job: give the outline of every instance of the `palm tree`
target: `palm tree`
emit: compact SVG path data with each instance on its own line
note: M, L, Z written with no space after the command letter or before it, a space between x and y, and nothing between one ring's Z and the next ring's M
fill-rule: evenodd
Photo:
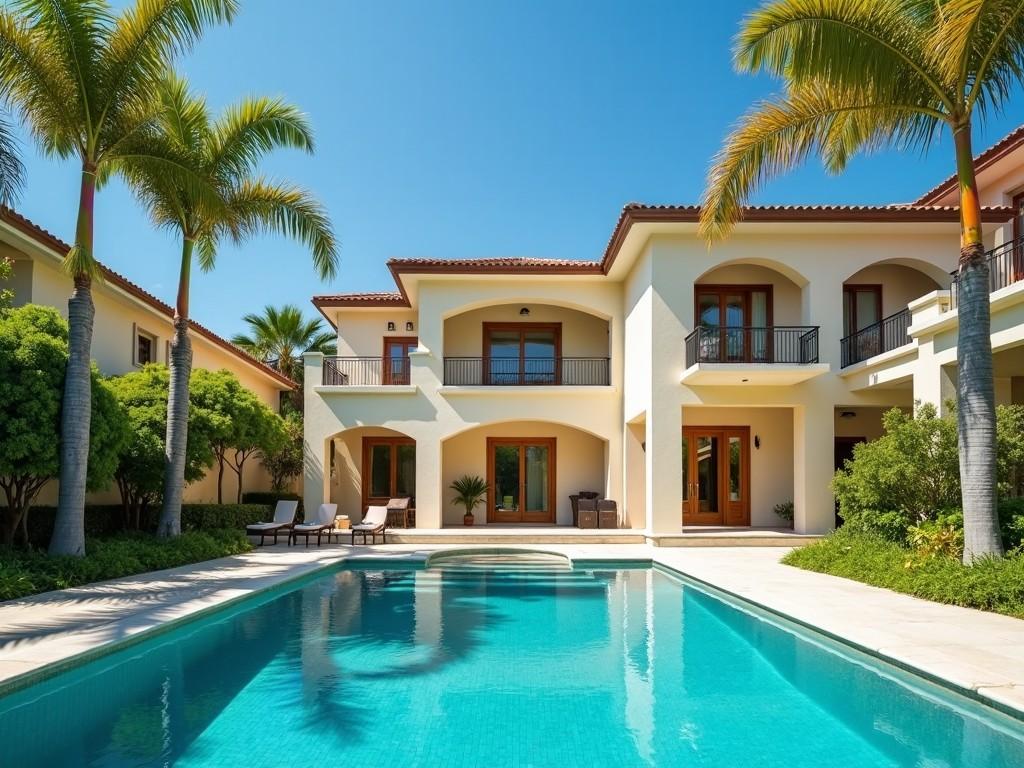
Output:
M132 158L117 164L116 168L127 180L158 227L171 229L181 236L182 250L169 362L170 376L166 441L166 464L162 511L157 534L170 537L179 534L187 438L192 350L189 334L189 297L192 260L194 255L204 272L213 269L219 244L226 238L238 244L261 232L278 232L304 242L311 249L315 268L323 280L336 274L337 246L328 218L319 202L309 192L289 184L268 181L256 174L260 158L277 147L293 147L312 153L314 140L306 118L296 108L277 99L248 98L226 109L220 117L212 121L204 99L189 93L185 80L169 74L158 89L164 108L158 119L158 131L180 162L215 190L219 204L211 207L204 198L148 164L137 165Z
M25 170L20 158L19 148L11 126L7 119L0 117L0 205L10 205L17 197L24 184L24 178Z
M314 351L329 355L335 354L336 334L325 329L320 319L305 319L299 308L293 305L284 305L280 309L267 305L262 315L248 314L242 319L250 326L251 335L239 334L230 339L233 343L255 357L268 362L275 362L282 374L294 379L301 362L301 355L305 352Z
M141 0L116 15L105 0L22 0L0 10L0 96L18 113L45 154L78 160L82 169L74 245L65 258L65 268L75 284L68 305L70 340L62 410L58 508L50 553L78 555L84 554L84 502L91 413L90 358L94 306L90 287L97 270L93 249L94 196L98 185L114 160L129 159L175 179L201 196L203 192L200 181L162 152L161 143L149 141L156 108L153 93L173 57L191 47L208 24L232 19L238 0Z
M829 172L840 173L852 155L888 147L925 150L948 128L953 138L960 194L961 244L958 271L959 332L958 351L959 377L957 405L966 562L1002 552L996 516L995 419L988 290L989 268L984 253L980 203L975 177L971 137L973 120L1002 110L1014 85L1024 80L1024 7L1022 0L873 0L864 3L841 0L774 0L746 17L736 43L735 62L740 71L773 73L784 81L784 93L756 104L732 132L711 168L701 214L701 232L708 241L724 237L741 217L743 203L762 183L798 165L812 153L820 156Z

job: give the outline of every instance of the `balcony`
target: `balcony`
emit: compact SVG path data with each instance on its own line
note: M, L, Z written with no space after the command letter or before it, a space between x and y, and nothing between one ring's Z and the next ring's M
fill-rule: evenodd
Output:
M1009 241L987 252L986 256L989 267L989 292L993 293L1010 285L1024 280L1024 236L1013 240ZM956 309L958 302L958 290L959 276L958 271L953 271L950 291L951 309Z
M910 342L908 332L912 319L912 314L909 308L905 309L868 326L846 337L841 340L841 367L845 368L875 356L898 348Z
M780 386L796 384L828 371L829 365L819 363L818 341L819 329L815 326L772 326L768 327L699 327L686 338L685 345L687 367L682 380L686 385L769 385Z
M409 358L353 357L325 357L323 363L322 385L329 386L373 387L380 386L408 386L410 383Z
M449 386L610 386L610 360L605 357L534 357L502 358L466 357L444 357L444 385Z

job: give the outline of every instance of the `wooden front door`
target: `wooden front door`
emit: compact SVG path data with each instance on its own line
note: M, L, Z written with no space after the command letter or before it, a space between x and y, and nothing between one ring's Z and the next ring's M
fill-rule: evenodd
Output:
M487 438L488 477L488 504L487 521L502 523L555 523L555 488L556 442L555 438Z
M418 339L414 337L387 337L384 341L382 383L388 385L410 384L410 374L409 353L417 348Z
M682 521L684 525L716 525L745 526L750 524L750 504L749 493L750 479L749 458L750 444L748 427L684 427L682 435L682 460L683 482Z

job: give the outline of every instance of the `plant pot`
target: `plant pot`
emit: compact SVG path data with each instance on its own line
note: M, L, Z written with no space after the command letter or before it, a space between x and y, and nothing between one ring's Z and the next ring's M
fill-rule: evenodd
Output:
M464 515L464 526L474 526L474 516L471 512Z

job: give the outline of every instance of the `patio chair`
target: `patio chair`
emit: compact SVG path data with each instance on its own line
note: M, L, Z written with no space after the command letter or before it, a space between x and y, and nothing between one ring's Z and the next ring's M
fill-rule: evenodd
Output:
M597 500L598 528L618 528L618 516L617 505L614 500L605 499Z
M297 535L305 535L305 544L308 548L310 534L317 534L317 547L321 546L322 537L325 532L329 532L333 526L338 504L326 503L319 506L316 517L310 521L294 525L291 530L291 537L293 542L297 542Z
M279 500L276 506L273 521L255 523L246 527L247 535L260 535L260 542L259 546L263 546L265 537L272 533L274 537L274 545L280 532L289 531L293 527L298 505L298 500ZM289 545L292 539L289 534Z
M411 500L409 497L390 498L386 505L389 515L394 512L396 516L401 518L402 523L401 527L405 528L409 528L409 508ZM390 527L397 527L395 524Z
M357 532L363 535L363 543L365 546L367 534L373 537L370 543L375 543L375 538L378 533L382 535L383 544L386 543L387 514L388 510L386 506L369 506L363 518L362 522L351 527L352 536L351 543L355 545L355 539Z
M580 498L578 502L577 524L579 528L598 528L598 521L597 500L590 498Z

